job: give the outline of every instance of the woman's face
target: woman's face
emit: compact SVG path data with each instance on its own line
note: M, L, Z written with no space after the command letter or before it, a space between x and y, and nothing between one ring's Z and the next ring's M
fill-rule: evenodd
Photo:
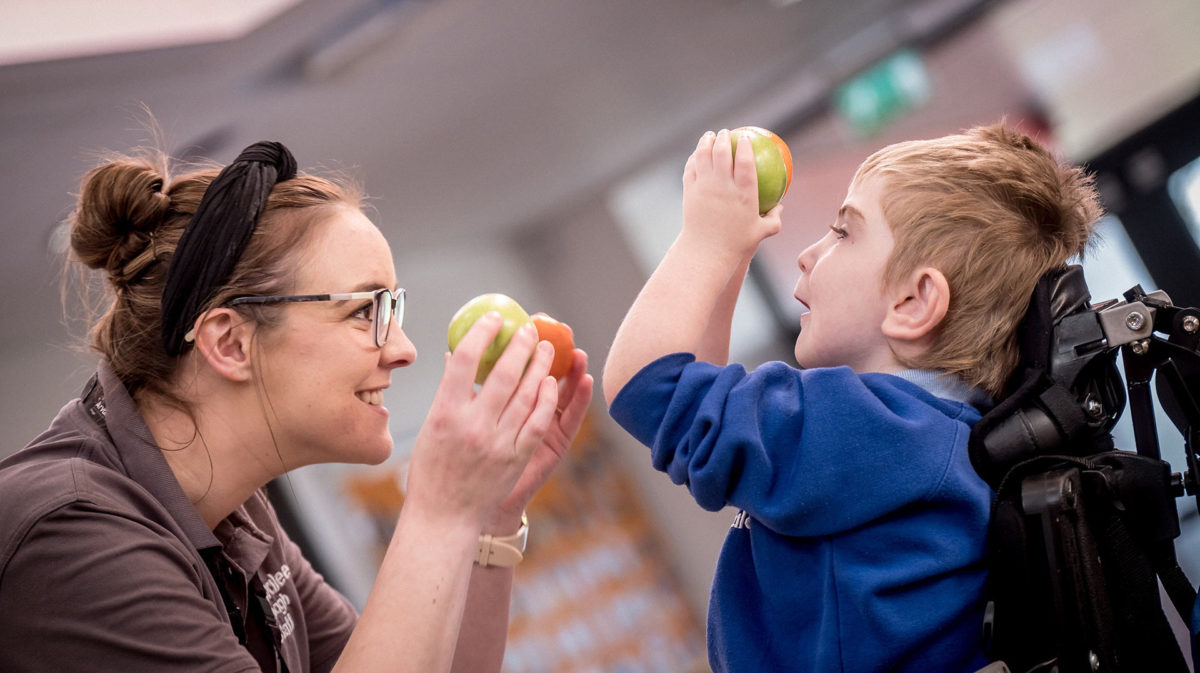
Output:
M375 346L371 299L282 304L282 323L273 329L260 331L256 351L265 394L263 398L276 443L289 469L308 464L334 462L377 464L388 458L393 447L382 391L389 386L391 370L414 362L417 351L402 329L393 323L387 342L382 348ZM389 246L380 231L357 209L340 205L312 238L296 276L295 295L353 292L398 287Z

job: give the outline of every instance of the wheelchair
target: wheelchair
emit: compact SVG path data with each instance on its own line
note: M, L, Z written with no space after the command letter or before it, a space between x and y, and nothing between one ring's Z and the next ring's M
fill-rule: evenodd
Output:
M1200 510L1200 463L1196 454L1200 431L1200 309L1174 306L1164 292L1133 287L1118 299L1093 304L1080 266L1066 266L1047 273L1038 283L1019 331L1020 361L999 403L971 430L970 451L973 466L995 491L989 532L987 605L983 627L986 652L996 663L983 670L1028 673L1187 672L1194 648L1196 592L1177 562L1175 545L1181 531L1176 499L1195 495ZM1153 389L1164 412L1183 436L1186 472L1177 474L1160 455ZM1128 405L1136 447L1115 447L1111 430ZM1122 357L1124 380L1116 363Z

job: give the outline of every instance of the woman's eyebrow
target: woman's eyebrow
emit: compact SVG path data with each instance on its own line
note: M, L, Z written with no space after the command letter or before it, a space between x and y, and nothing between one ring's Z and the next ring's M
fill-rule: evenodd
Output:
M388 286L382 283L368 281L359 284L352 289L351 292L356 292L371 291L388 288Z

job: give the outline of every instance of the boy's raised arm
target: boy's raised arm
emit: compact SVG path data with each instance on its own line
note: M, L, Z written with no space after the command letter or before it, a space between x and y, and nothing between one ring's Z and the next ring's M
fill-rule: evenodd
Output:
M740 291L746 277L751 260L746 258L733 273L718 297L702 337L701 342L695 354L698 361L704 361L723 366L728 363L733 314Z
M727 348L729 316L742 282L733 276L745 273L745 267L762 240L780 230L780 210L778 206L762 217L758 213L757 181L751 144L747 136L734 158L728 131L703 135L684 169L683 228L629 310L616 335L603 372L603 392L609 404L637 371L657 358L675 352L696 353L713 349L712 343L725 343ZM723 340L704 336L709 329L724 329Z

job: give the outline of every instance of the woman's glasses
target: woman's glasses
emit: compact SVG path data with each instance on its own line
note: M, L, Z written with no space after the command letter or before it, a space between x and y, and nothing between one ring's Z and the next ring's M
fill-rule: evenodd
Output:
M373 322L375 343L380 349L386 344L393 320L398 326L402 326L404 314L406 290L401 287L394 290L382 289L361 292L276 296L255 296L241 297L231 300L230 306L246 304L258 304L296 302L338 301L372 299L371 317Z

